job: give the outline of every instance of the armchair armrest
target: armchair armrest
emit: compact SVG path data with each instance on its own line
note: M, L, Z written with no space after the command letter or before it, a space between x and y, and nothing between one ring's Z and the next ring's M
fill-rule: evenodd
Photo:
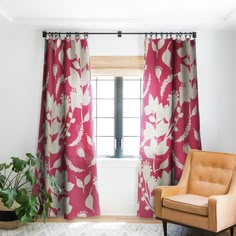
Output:
M159 186L154 189L155 197L155 213L157 217L161 217L162 215L162 198L166 196L168 196L180 194L185 194L186 192L186 186L181 185L178 185L174 186Z
M174 195L179 194L186 194L187 191L188 179L190 171L191 153L191 151L190 151L187 157L183 171L180 179L178 184L175 186L159 186L154 189L155 199L155 212L156 216L161 218L162 216L162 198L166 196Z
M231 226L235 224L236 222L236 195L234 194L228 194L224 195L214 195L209 197L208 204L208 208L209 228L211 230L217 232L223 229Z

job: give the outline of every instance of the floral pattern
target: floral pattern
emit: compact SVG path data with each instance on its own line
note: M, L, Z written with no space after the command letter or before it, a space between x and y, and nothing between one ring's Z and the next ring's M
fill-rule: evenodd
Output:
M140 162L138 186L138 216L145 217L154 217L154 188L159 185L168 185L177 183L181 175L187 154L188 150L192 148L201 149L198 100L196 58L195 47L195 40L188 38L184 40L168 38L167 39L161 38L145 38L145 63L143 93L143 100L141 124L140 153Z
M90 72L88 43L86 38L78 38L72 39L68 37L64 39L56 38L51 38L46 40L46 54L44 68L43 86L42 97L38 147L38 151L43 165L39 165L35 173L38 179L38 184L43 185L52 197L52 208L50 212L50 216L64 215L65 219L72 219L79 216L94 216L100 214L99 203L97 188L97 174L93 135L92 102L92 94L90 82L91 77ZM48 177L54 183L60 186L61 192L48 182Z

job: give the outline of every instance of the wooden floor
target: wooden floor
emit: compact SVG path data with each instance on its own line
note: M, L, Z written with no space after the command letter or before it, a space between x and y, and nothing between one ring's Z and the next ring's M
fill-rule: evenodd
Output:
M90 217L86 218L82 217L71 220L67 220L62 217L51 217L46 220L48 222L88 222L119 222L138 223L143 223L152 224L161 223L161 221L154 219L147 218L143 218L132 216L97 216L95 217ZM43 220L39 219L37 220L40 222Z

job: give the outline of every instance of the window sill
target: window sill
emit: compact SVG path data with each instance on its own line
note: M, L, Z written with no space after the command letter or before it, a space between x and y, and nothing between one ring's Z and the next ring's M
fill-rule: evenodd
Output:
M100 157L96 159L98 167L99 168L106 168L106 167L110 168L114 167L115 168L134 168L138 167L139 162L139 158L138 157L134 158L114 158Z

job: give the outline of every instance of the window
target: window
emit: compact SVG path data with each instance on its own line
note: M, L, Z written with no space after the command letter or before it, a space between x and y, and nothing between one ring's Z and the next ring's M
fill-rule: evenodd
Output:
M93 101L93 106L94 128L97 156L115 157L119 158L124 157L137 157L139 154L140 130L141 102L142 78L136 75L134 76L93 76L92 79Z

